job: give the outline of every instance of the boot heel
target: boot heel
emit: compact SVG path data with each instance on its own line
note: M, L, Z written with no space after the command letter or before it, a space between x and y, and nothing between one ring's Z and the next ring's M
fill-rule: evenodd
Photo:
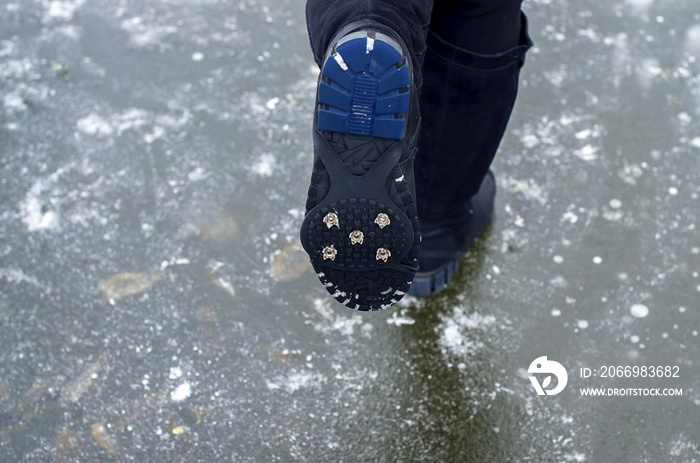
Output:
M410 76L409 67L401 51L400 45L384 34L359 32L352 34L336 44L327 58L322 69L318 95L318 128L321 130L399 140L404 134L406 115L409 106Z

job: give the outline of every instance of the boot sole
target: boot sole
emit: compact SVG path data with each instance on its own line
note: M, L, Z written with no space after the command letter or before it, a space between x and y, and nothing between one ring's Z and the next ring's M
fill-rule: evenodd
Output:
M360 31L346 36L336 44L325 59L319 80L314 147L317 160L309 191L306 215L301 228L301 241L321 282L336 300L355 310L381 310L397 302L407 292L417 268L419 234L416 207L398 165L406 145L406 123L411 87L410 67L400 44L380 32ZM327 191L326 195L317 203L318 191Z

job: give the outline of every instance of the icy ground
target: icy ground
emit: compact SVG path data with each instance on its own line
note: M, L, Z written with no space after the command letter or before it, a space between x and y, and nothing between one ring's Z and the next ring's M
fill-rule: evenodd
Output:
M525 6L536 45L527 56L518 103L494 167L498 180L497 217L489 233L464 262L453 286L430 300L409 299L385 313L357 314L334 302L310 271L296 243L311 167L310 131L316 75L306 37L303 0L140 0L3 0L0 4L0 382L0 461L44 462L379 461L540 462L700 462L700 240L698 231L700 183L700 11L697 0L527 0ZM569 384L559 395L539 397L526 372L532 360L545 355L565 365ZM679 378L581 378L581 367L677 365ZM681 397L583 397L581 387L681 388Z

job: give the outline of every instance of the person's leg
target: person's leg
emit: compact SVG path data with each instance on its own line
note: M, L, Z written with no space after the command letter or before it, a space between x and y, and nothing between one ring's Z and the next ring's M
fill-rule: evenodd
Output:
M436 0L431 16L430 30L446 42L471 52L483 55L490 55L499 54L521 44L521 8L522 0Z
M413 180L413 163L419 126L418 87L420 80L420 65L431 2L426 0L308 0L307 17L310 39L315 59L321 68L314 117L314 165L300 237L302 243L321 282L336 300L356 310L379 310L394 304L407 292L418 266L419 230Z
M531 46L525 18L520 12L521 0L487 0L469 1L444 0L435 2L423 71L423 88L420 101L422 120L418 155L415 162L416 192L423 239L420 255L420 268L411 288L411 294L422 296L441 290L450 279L460 259L489 224L493 210L495 183L489 169L503 135L516 98L519 74L527 49Z

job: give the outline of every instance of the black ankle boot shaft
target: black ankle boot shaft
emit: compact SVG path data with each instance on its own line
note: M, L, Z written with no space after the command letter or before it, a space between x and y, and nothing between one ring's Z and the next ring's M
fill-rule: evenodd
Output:
M447 42L431 32L427 40L427 49L423 71L423 86L420 101L422 121L418 155L415 162L416 188L419 216L423 224L436 224L464 217L466 204L478 191L499 146L516 99L520 69L524 62L525 54L532 44L528 36L526 18L522 15L521 44L497 55L482 55L465 50Z

